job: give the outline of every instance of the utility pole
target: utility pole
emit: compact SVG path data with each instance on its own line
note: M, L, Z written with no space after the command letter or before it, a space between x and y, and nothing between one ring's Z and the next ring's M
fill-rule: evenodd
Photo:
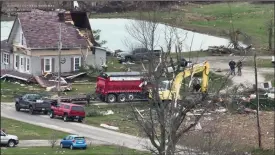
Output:
M259 108L260 106L259 101L259 97L258 84L257 69L256 55L256 51L255 50L254 57L254 61L255 77L255 89L257 104L257 122L258 138L258 145L261 150L262 148L261 134L261 130L259 116Z
M61 32L62 34L61 30L62 32L61 22L59 25L59 37L58 52L59 52L58 59L58 65L59 63L58 72L58 103L60 103L60 94L61 96L60 91L61 76L61 52L62 46L62 42L61 38L62 40L61 34L62 36Z

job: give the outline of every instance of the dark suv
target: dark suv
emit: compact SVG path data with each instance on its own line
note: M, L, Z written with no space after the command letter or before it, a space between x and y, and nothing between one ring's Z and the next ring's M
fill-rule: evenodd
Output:
M161 51L162 50L155 50L151 51L145 48L137 48L132 51L128 52L121 52L117 54L117 57L120 63L125 62L131 62L135 61L146 60L153 59L151 54L153 54L153 55L158 57L160 55Z

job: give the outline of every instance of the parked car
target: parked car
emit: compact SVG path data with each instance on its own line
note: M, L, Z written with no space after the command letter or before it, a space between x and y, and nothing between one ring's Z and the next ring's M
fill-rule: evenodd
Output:
M1 145L7 145L9 147L15 147L18 143L19 145L19 140L17 136L8 134L6 133L2 130L1 131Z
M48 110L49 112L51 109L51 105L55 103L56 101L57 100L48 99L47 96L42 95L38 94L26 94L15 98L15 107L16 111L20 111L22 109L28 109L30 114L34 114L34 112L43 112L44 114L48 114Z
M60 145L61 148L70 148L72 150L75 148L80 148L85 149L87 148L87 144L85 138L83 136L73 135L68 135L68 136L61 140Z
M122 52L117 53L117 58L120 63L124 62L128 62L144 60L148 60L153 57L150 55L152 54L151 51L145 48L137 48L132 51L128 51ZM153 53L155 56L159 56L161 52L161 50L154 50Z
M78 122L82 122L84 119L86 115L85 110L83 106L70 103L61 103L59 104L58 104L51 106L50 114L50 118L54 118L56 116L62 117L65 123L66 122L69 120L73 120L77 119Z

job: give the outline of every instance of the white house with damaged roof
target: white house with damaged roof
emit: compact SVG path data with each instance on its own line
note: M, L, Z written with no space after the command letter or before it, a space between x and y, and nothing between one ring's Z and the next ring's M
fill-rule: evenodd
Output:
M62 39L61 62L61 72L75 72L79 71L80 67L84 65L89 65L99 68L106 62L106 51L98 48L97 49L98 43L94 40L88 17L85 12L47 12L36 10L35 11L23 13L19 13L13 24L8 40L4 41L5 48L2 48L2 41L1 44L1 70L11 70L26 74L39 75L46 73L54 73L58 71L58 60L59 25L61 24L62 29L61 33Z

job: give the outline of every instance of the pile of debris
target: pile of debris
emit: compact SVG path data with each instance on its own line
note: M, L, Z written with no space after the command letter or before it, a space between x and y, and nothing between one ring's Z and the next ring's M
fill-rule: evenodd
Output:
M237 55L241 55L246 54L247 51L252 47L251 45L247 47L244 48L244 47L239 46L238 48L234 48L228 47L221 45L223 46L209 46L209 48L203 52L211 52L213 56L219 56L231 54Z
M48 91L57 91L58 84L59 80L57 74L55 73L51 74L46 74L38 76L34 76L30 74L23 73L12 70L1 70L1 79L9 79L17 81L22 81L26 83L36 83L40 85L40 86L44 88ZM72 90L72 84L68 82L72 82L75 78L85 75L86 75L86 72L74 72L72 73L62 73L60 79L60 87L61 91L68 91Z

